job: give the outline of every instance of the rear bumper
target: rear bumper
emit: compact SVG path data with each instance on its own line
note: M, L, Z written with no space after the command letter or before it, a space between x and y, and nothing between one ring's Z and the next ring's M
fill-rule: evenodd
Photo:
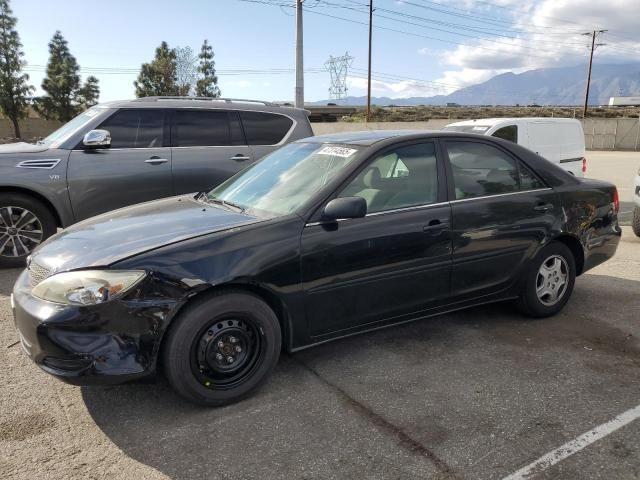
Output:
M598 231L592 231L586 235L585 246L585 257L583 273L612 258L616 253L622 234L622 230L616 221L609 226Z
M151 308L144 302L117 300L105 304L90 307L62 305L42 300L31 295L26 272L22 272L14 288L12 298L14 321L22 348L42 370L68 383L79 385L89 385L122 383L151 376L155 373L156 360L162 335L173 309L159 305Z

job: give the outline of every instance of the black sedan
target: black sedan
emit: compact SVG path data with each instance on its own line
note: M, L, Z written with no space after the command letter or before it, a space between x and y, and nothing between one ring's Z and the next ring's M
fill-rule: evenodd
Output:
M153 375L161 369L173 387L186 398L204 405L221 405L245 397L265 381L277 362L282 347L289 353L341 337L490 302L513 300L524 314L538 318L555 314L569 301L576 276L614 256L621 234L617 219L619 200L614 185L575 177L526 149L499 139L460 133L374 131L314 137L287 145L208 192L136 205L84 221L52 237L36 251L15 285L12 299L20 340L27 353L43 370L73 384L119 383Z

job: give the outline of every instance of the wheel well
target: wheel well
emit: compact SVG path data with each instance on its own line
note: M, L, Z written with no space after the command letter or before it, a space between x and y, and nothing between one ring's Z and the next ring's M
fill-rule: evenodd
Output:
M230 283L211 287L196 294L187 301L174 316L172 320L163 334L160 347L162 350L166 336L177 316L189 305L193 302L199 299L226 291L243 292L255 295L265 302L274 312L278 320L280 326L282 337L282 346L288 350L290 337L289 319L289 315L286 308L281 300L274 294L266 289L256 285Z
M49 209L53 216L55 220L58 227L63 227L62 223L61 218L57 210L53 205L47 198L40 194L32 190L26 188L16 187L6 187L0 186L0 193L17 193L35 198L42 203Z
M554 239L566 245L570 249L573 254L575 260L576 268L576 275L580 275L583 271L584 265L584 251L582 246L579 240L572 236L568 235L561 235Z

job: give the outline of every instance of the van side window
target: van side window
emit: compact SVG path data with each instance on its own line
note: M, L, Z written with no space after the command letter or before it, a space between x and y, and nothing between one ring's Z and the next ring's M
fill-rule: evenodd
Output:
M518 136L518 127L515 125L511 125L499 129L491 135L491 136L503 139L517 144Z
M291 128L293 122L290 118L283 115L273 114L260 112L240 111L240 115L244 129L245 134L249 145L274 145L280 143Z
M111 135L111 148L144 148L163 147L163 133L164 111L159 109L124 109L117 112L106 120L97 128L108 130Z

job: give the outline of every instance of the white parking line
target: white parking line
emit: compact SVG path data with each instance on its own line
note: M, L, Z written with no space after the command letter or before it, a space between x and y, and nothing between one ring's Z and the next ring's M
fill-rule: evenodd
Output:
M639 418L640 418L640 404L638 406L622 413L610 421L598 426L591 430L568 442L514 473L504 478L503 480L521 480L528 479L570 456L580 451L591 444Z

